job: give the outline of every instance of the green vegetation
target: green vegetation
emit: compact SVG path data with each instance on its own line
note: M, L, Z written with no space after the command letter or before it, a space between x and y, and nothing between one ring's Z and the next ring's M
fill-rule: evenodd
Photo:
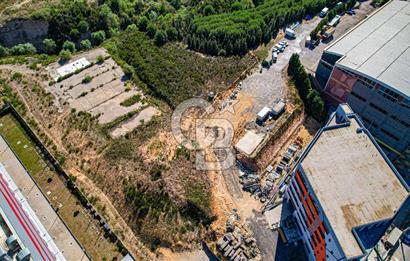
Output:
M56 53L55 52L57 47L55 41L51 39L47 39L47 38L43 40L43 44L45 49L48 54Z
M8 142L10 146L19 157L28 171L33 175L37 175L42 172L44 168L42 159L39 155L34 148L35 147L27 135L25 135L24 129L17 123L11 114L9 114L0 118L0 123L2 123L2 127L0 127L0 133ZM28 145L28 148L25 148L24 145Z
M299 54L293 54L290 59L289 63L288 72L289 76L292 78L302 100L305 106L306 112L314 117L317 121L323 121L326 115L325 107L324 106L324 102L318 92L312 88L312 84L309 77L299 59Z
M87 75L82 79L82 83L84 84L89 83L91 82L93 78L91 76Z
M122 102L121 101L120 105L125 107L129 107L141 101L142 99L141 100L141 95L139 94L135 94L137 95L134 95L128 98Z
M190 48L204 52L214 54L227 54L227 55L244 53L248 50L257 47L260 43L267 42L271 39L273 32L289 23L300 19L306 14L313 14L317 12L326 5L331 5L338 1L328 0L311 0L307 1L281 0L265 0L262 4L256 7L244 10L194 18L192 30L187 37L187 42Z
M71 53L69 50L61 50L59 54L59 56L62 61L66 61L70 59L72 54Z
M316 40L317 39L317 35L324 27L327 23L333 19L336 15L349 10L349 9L353 8L356 2L356 0L348 0L347 2L340 5L338 5L329 12L326 17L324 17L310 34L312 40Z
M136 81L142 81L149 89L153 95L165 101L173 108L182 101L193 96L206 95L204 88L207 85L213 87L212 91L217 91L226 86L224 83L229 83L235 79L252 63L252 59L247 56L243 58L235 57L224 58L226 57L212 58L202 57L194 53L188 51L175 44L168 43L161 47L157 47L146 35L138 31L125 31L122 36L113 38L112 41L105 45L117 61L121 64L127 64L133 67L134 71L133 78Z

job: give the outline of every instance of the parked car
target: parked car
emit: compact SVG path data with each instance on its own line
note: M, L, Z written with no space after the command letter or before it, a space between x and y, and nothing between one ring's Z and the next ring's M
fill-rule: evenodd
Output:
M352 9L351 9L347 11L347 14L351 15L355 15L356 14L354 10Z
M285 48L288 46L287 42L286 41L283 41L279 42L279 44L280 45Z
M319 15L321 18L325 17L328 13L329 12L329 8L327 7L326 7L322 9Z
M273 52L272 57L272 62L275 63L276 63L278 54L277 52Z

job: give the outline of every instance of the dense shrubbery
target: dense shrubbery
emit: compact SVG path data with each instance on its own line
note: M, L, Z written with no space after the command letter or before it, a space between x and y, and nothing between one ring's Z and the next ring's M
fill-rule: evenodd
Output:
M317 121L322 121L326 115L324 103L320 95L316 90L312 88L312 84L309 77L299 59L299 55L293 54L290 59L289 63L288 72L294 82L294 83L305 106L306 112L314 117Z
M204 86L210 85L210 82L213 82L212 86L214 91L218 90L214 88L223 87L220 83L225 83L234 79L251 63L251 58L248 57L240 59L238 57L222 58L205 58L179 47L175 44L167 44L160 48L155 45L145 34L138 31L127 31L120 37L114 38L111 43L106 46L113 55L118 57L125 63L134 68L134 76L146 84L155 96L166 101L171 107L175 106L180 102L193 96L202 95L206 94Z

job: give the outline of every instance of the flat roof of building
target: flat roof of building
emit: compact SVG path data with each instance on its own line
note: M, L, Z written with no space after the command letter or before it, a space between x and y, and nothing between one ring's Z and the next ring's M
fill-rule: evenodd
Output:
M259 146L262 142L265 136L265 134L258 134L253 131L247 131L245 135L236 143L235 148L248 156L251 156Z
M384 83L409 97L410 93L410 1L393 0L376 11L370 16L345 34L326 49L327 52L335 53L344 56L336 63L367 75L379 81Z
M409 193L400 179L398 173L387 159L373 139L366 131L357 131L364 127L347 104L338 108L342 115L348 115L346 122L341 124L334 115L306 153L301 165L340 244L347 258L359 256L363 253L352 232L352 228L361 225L390 218L401 205Z

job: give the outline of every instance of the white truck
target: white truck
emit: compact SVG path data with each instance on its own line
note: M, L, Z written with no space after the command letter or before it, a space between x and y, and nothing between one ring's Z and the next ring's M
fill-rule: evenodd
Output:
M295 31L289 28L286 28L285 32L285 36L286 36L291 39L297 38L296 37Z

